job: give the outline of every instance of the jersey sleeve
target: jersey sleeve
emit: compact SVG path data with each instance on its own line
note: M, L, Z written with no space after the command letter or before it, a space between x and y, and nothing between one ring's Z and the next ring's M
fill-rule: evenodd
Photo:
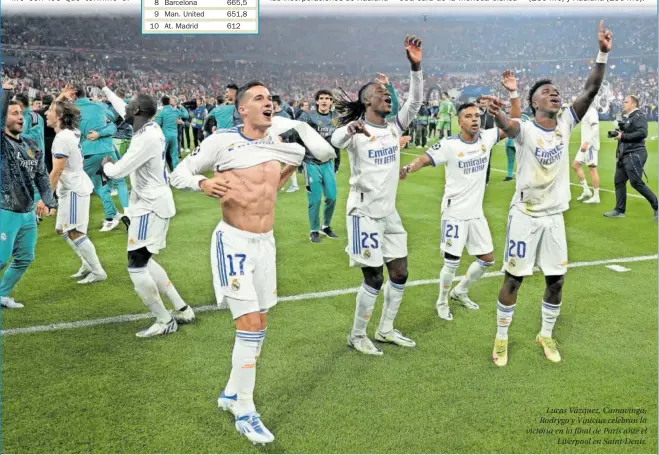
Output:
M111 104L115 111L123 118L125 118L126 112L126 103L109 88L105 86L102 90Z
M65 141L63 141L61 135L54 137L52 145L52 154L53 158L67 158L70 156L70 152L69 147L66 146Z
M335 130L332 135L330 141L333 146L338 149L343 149L341 148L349 149L353 142L353 136L350 136L347 131L348 126L346 125Z
M562 108L559 112L557 118L558 123L566 130L563 132L570 132L579 124L579 120L572 106L572 105Z
M334 149L314 128L305 122L289 119L282 117L274 117L270 133L276 135L294 129L298 134L305 146L315 158L322 162L328 161L336 157Z
M529 136L530 138L530 129L534 128L531 122L520 121L515 119L519 125L519 130L516 136L512 138L515 145L516 146L522 147Z
M410 72L410 87L407 101L404 103L399 112L395 117L394 123L399 130L399 134L406 130L418 113L421 107L423 100L423 74L421 70Z
M162 146L159 142L156 136L152 136L146 141L132 141L126 153L116 163L106 163L103 168L103 172L109 177L113 179L125 177L136 170L147 162L153 155L148 152Z
M437 142L424 153L430 158L432 165L436 167L437 165L444 164L448 161L448 143L443 139Z
M489 151L499 142L500 138L500 130L497 128L492 128L483 132L483 137L486 146Z
M170 182L172 186L179 189L191 191L201 191L199 183L207 178L202 174L212 170L219 161L223 150L226 146L225 134L221 133L216 133L205 139L197 149L183 160L179 164L170 175Z

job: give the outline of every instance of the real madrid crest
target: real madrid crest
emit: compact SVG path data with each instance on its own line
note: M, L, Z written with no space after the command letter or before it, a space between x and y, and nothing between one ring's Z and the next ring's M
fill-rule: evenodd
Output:
M514 259L510 259L508 262L511 267L515 267L516 265L516 261Z
M371 253L369 249L365 249L363 253L363 256L368 259L369 258L371 257Z
M240 284L238 279L233 279L231 285L232 292L233 291L239 291L240 289Z
M451 247L452 245L452 241L453 240L449 239L446 241L447 245L447 246Z
M485 153L486 152L486 148L485 144L481 144L481 149L482 153Z
M35 157L34 152L30 149L28 149L27 152L28 157L31 159L33 159Z

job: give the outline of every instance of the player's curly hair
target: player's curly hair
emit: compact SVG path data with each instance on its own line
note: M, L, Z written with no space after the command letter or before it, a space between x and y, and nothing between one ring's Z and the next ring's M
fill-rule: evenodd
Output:
M531 88L529 92L528 99L529 106L532 111L532 112L535 117L536 111L534 107L533 109L533 97L535 93L541 86L546 85L553 85L552 81L548 79L542 79L538 81L531 87Z
M334 94L329 90L325 89L321 89L316 92L314 96L314 100L318 103L318 101L321 95L325 95L330 96L333 100L334 98Z
M71 102L67 100L63 100L59 101L54 101L50 108L55 110L55 112L61 124L61 128L71 130L76 129L79 127L81 119L81 110Z
M345 93L340 97L336 97L335 107L340 116L338 122L340 127L346 125L353 121L358 120L364 116L366 112L366 107L365 102L366 90L372 85L376 83L370 81L359 89L357 100L353 101Z

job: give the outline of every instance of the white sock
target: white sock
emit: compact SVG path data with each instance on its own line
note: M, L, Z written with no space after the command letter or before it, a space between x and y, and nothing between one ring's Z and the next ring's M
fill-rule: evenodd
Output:
M82 259L89 265L92 272L96 275L104 275L105 272L97 256L95 248L93 244L86 235L82 235L84 236L78 238L74 242Z
M261 337L261 339L259 343L258 344L257 353L257 355L256 353L257 360L260 355L264 341L267 329L267 327L260 331Z
M172 304L176 310L180 310L187 306L187 305L180 296L173 284L169 279L164 269L152 258L151 258L147 264L147 269L157 286L160 294L165 295Z
M581 180L580 183L582 185L584 193L589 191L589 188L586 180L584 179L585 180Z
M497 302L497 334L496 338L502 340L508 340L508 329L512 321L513 316L514 312L515 304L510 306L506 306L499 302Z
M146 267L141 268L128 268L129 274L137 293L143 302L156 318L158 322L165 323L169 322L172 318L162 302L157 286Z
M595 197L599 198L599 188L593 188L594 197Z
M441 270L439 278L440 279L439 296L437 303L437 305L444 304L448 304L448 296L456 271L460 264L460 260L455 260L445 259L443 268Z
M377 298L379 294L379 290L370 287L364 282L357 293L356 304L356 308L353 326L351 334L354 337L366 336L366 328L372 315Z
M225 395L231 396L237 394L237 406L236 411L239 416L247 414L255 411L255 406L253 400L253 395L256 379L256 367L258 347L263 338L262 332L250 332L237 330L232 358L232 368L229 380L225 389Z
M378 331L383 334L387 334L393 330L393 323L399 309L403 296L405 285L393 283L390 279L385 286L384 295L384 305Z
M560 313L561 304L552 304L548 303L543 300L542 307L542 328L540 334L543 337L551 338L554 326L558 317Z
M291 181L291 187L298 187L297 172L297 171L292 174L290 179Z
M486 272L488 268L495 264L493 262L489 262L478 259L474 262L473 262L468 269L465 275L458 284L455 288L455 293L461 295L467 294L470 286L483 276L482 275Z
M73 250L76 254L81 260L83 265L84 266L90 270L92 270L90 266L87 262L81 255L75 243L69 236L68 232L64 232L61 236Z

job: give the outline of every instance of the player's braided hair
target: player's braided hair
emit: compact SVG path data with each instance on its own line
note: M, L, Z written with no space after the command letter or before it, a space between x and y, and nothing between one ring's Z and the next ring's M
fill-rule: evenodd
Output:
M56 114L61 124L61 128L70 130L78 128L81 120L81 110L68 100L62 100L60 101L55 101L51 107L55 109Z
M348 124L353 121L358 120L363 117L366 112L365 97L366 91L374 82L370 82L360 88L358 95L357 100L353 101L343 92L342 96L338 98L335 104L336 110L339 114L339 126L343 126Z

